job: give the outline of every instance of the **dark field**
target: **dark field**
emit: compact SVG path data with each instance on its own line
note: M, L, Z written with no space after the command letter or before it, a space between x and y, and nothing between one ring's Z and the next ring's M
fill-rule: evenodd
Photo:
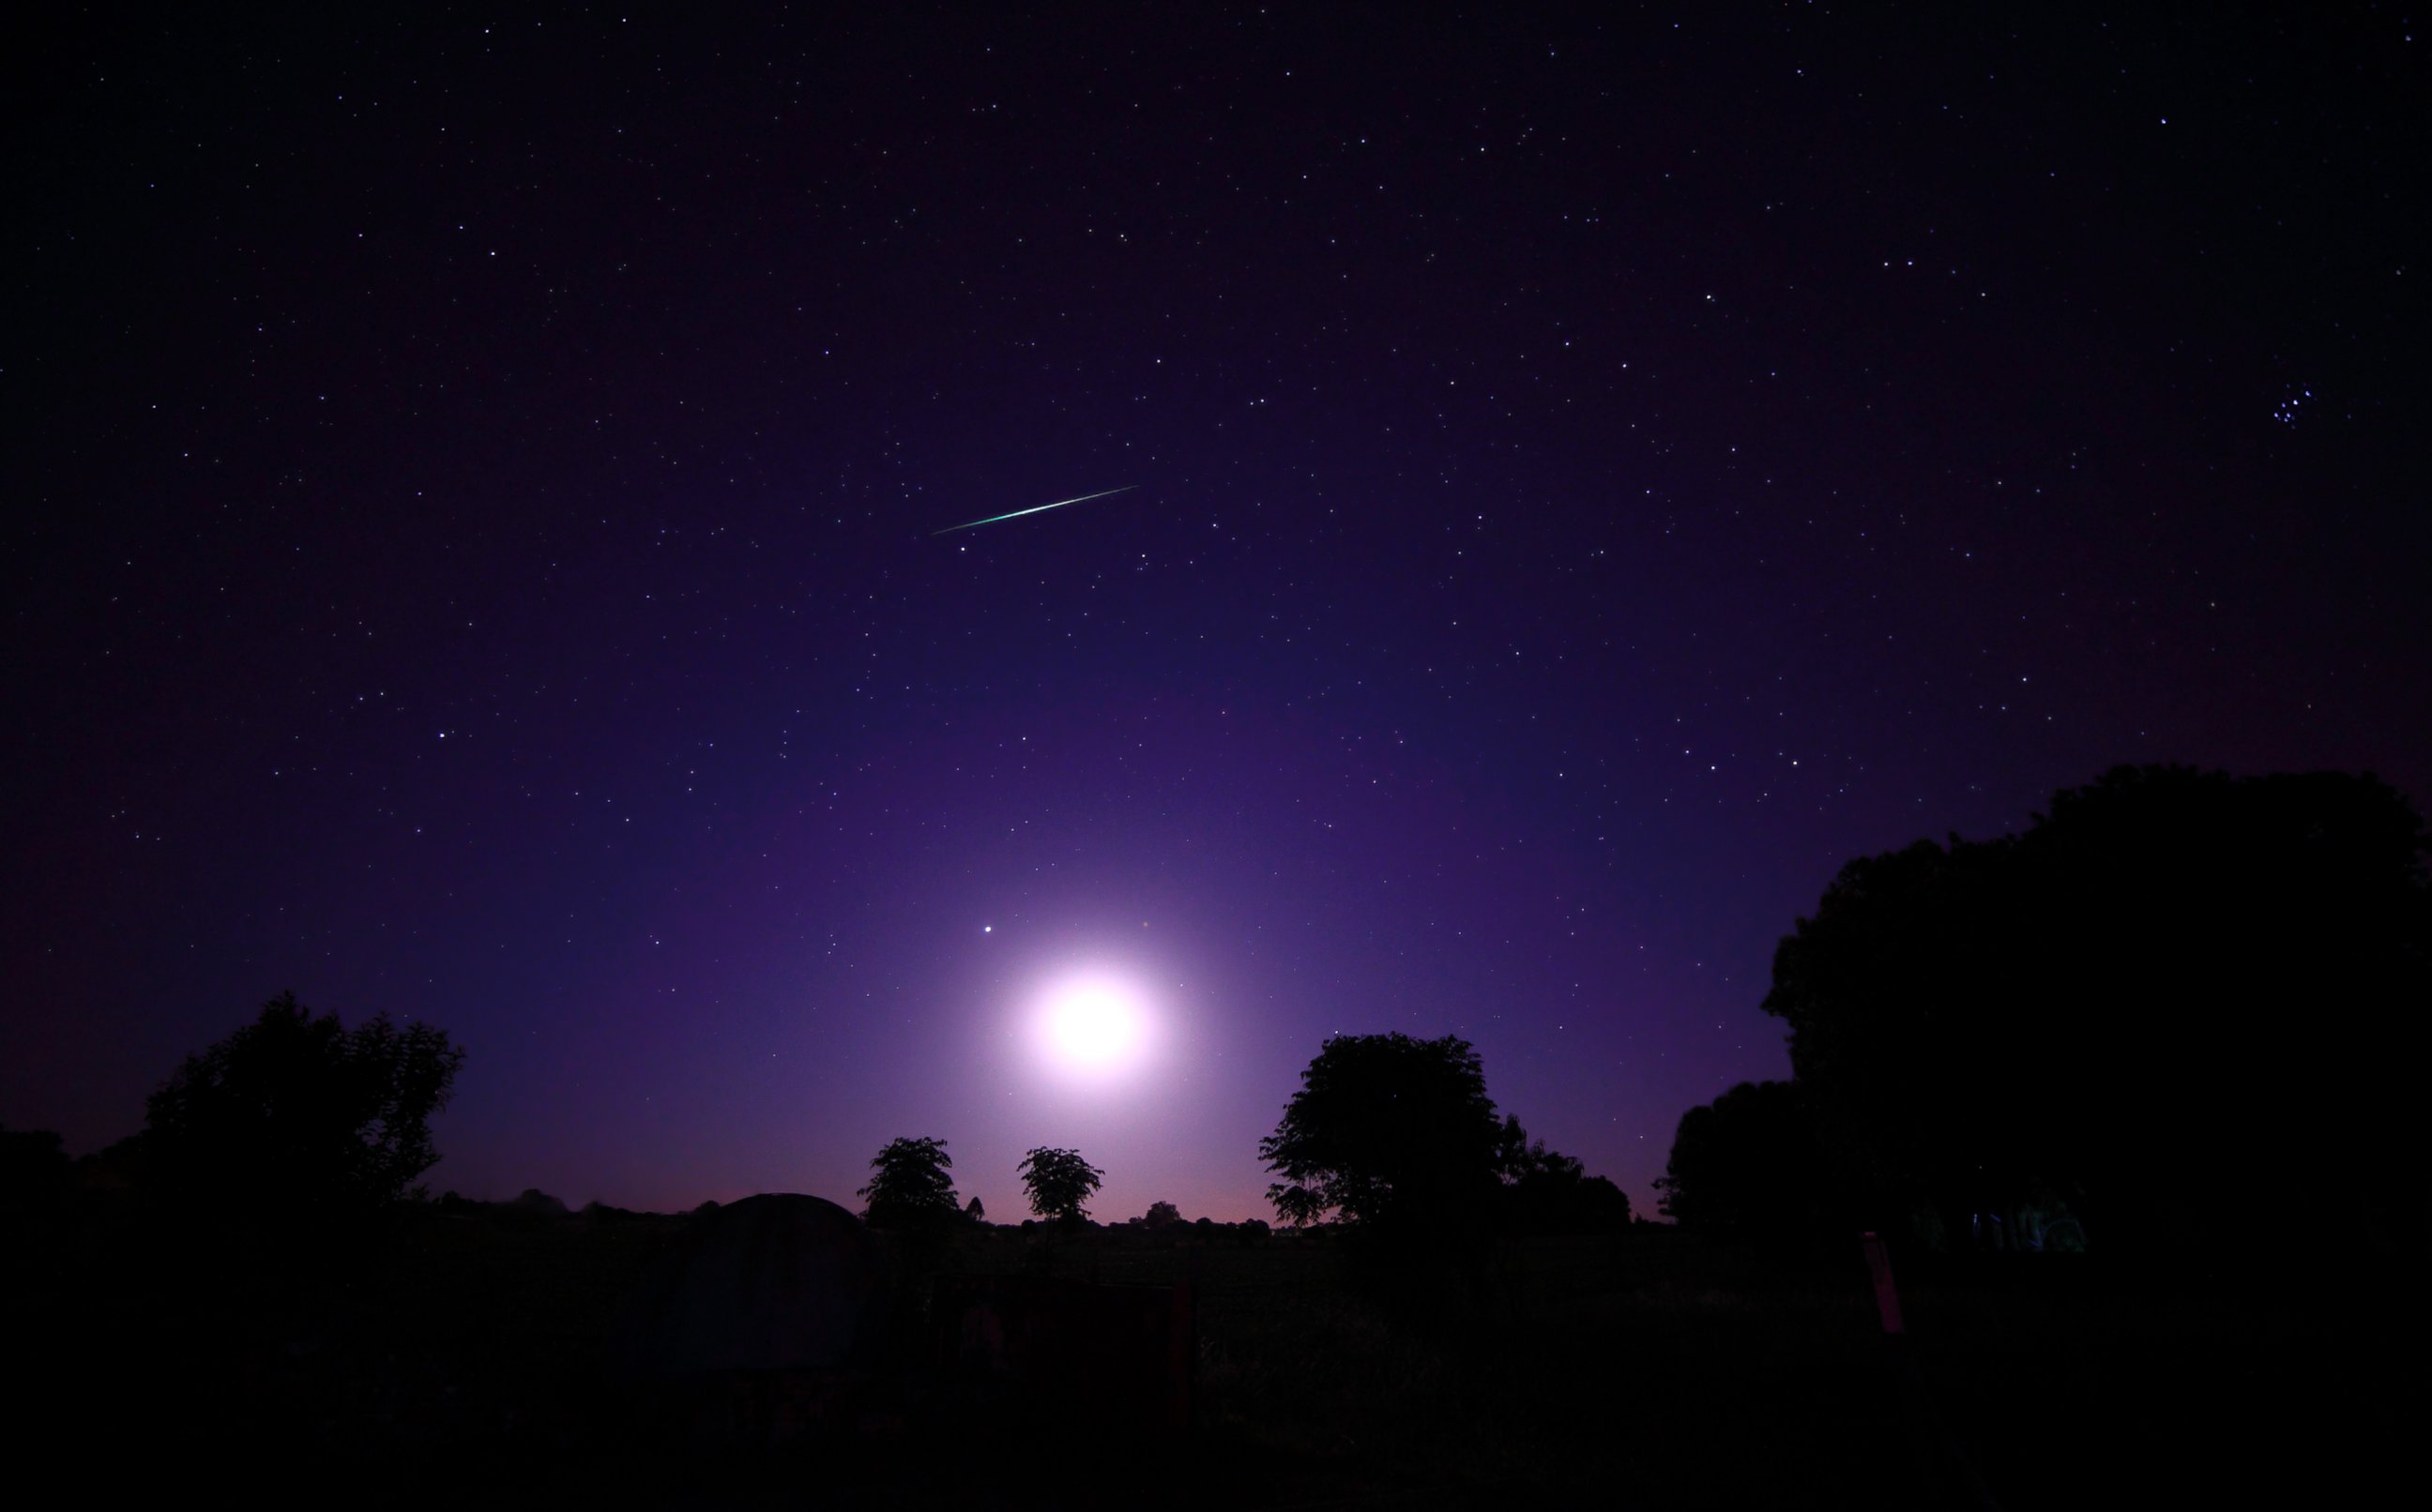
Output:
M2097 1257L2018 1256L1963 1266L1906 1257L1910 1359L1882 1336L1853 1242L1848 1267L1774 1264L1647 1225L1620 1239L1508 1241L1458 1262L1381 1264L1330 1236L1168 1241L1123 1230L1048 1236L1006 1228L959 1235L927 1255L892 1248L884 1377L823 1402L814 1427L754 1443L639 1407L603 1376L602 1338L682 1218L543 1218L494 1210L469 1218L421 1211L356 1253L167 1247L135 1225L15 1235L9 1306L15 1469L71 1466L89 1491L137 1479L321 1502L509 1502L574 1494L616 1504L1054 1504L1275 1506L1981 1504L1968 1468L2000 1505L2288 1498L2335 1504L2378 1499L2418 1432L2420 1313L2398 1316L2355 1285L2140 1285L2104 1273ZM932 1269L1165 1285L1191 1276L1198 1302L1197 1425L1186 1435L1114 1434L1030 1402L989 1421L944 1412L923 1392L923 1311Z

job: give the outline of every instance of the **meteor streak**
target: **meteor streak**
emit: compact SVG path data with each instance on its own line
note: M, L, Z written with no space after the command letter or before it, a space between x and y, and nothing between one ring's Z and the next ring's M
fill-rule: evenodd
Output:
M1140 485L1125 485L1119 488L1103 491L985 518L933 531L933 536L963 530L1098 498L1131 491Z

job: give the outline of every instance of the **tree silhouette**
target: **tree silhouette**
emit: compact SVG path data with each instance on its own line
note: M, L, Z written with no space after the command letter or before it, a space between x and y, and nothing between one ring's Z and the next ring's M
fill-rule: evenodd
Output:
M1267 1197L1282 1221L1294 1228L1305 1227L1323 1222L1328 1209L1319 1194L1298 1184L1275 1184L1268 1188Z
M2432 914L2422 822L2397 792L2372 779L2324 773L2241 780L2183 768L2121 768L2087 787L2061 793L2024 833L1981 844L1952 839L1850 863L1777 951L1765 1009L1789 1024L1791 1058L1834 1165L1879 1223L1928 1203L1947 1225L2065 1201L2084 1216L2089 1243L2156 1252L2212 1247L2242 1222L2256 1191L2279 1192L2359 1227L2376 1247L2422 1251L2424 1232L2407 1111L2426 1044L2422 1004L2432 1000Z
M1172 1201L1158 1201L1151 1203L1141 1220L1145 1227L1159 1229L1174 1226L1182 1221L1178 1208Z
M1077 1151L1044 1148L1032 1149L1018 1166L1033 1211L1039 1217L1074 1224L1087 1217L1085 1202L1101 1187L1103 1172L1089 1166Z
M1819 1228L1826 1213L1827 1185L1818 1134L1801 1089L1791 1082L1740 1083L1709 1104L1690 1108L1680 1119L1664 1179L1658 1180L1662 1212L1685 1229L1737 1235L1782 1237Z
M1505 1129L1486 1093L1481 1063L1472 1046L1456 1036L1421 1041L1398 1033L1330 1038L1309 1066L1275 1133L1261 1140L1259 1150L1269 1170L1286 1178L1271 1185L1267 1195L1281 1218L1296 1224L1320 1220L1330 1211L1355 1220L1447 1221L1480 1216L1493 1203L1505 1154Z
M963 1215L969 1222L977 1223L986 1221L986 1212L983 1201L978 1196L974 1195L969 1201L963 1209Z
M266 1003L257 1020L186 1060L147 1100L142 1164L148 1179L175 1197L255 1216L366 1211L395 1201L438 1159L428 1119L447 1102L464 1052L428 1023L399 1029L384 1014L349 1032L334 1015L315 1016L289 992Z
M1515 1117L1506 1116L1499 1130L1497 1169L1503 1184L1498 1217L1503 1226L1514 1232L1538 1235L1570 1235L1609 1233L1626 1229L1633 1218L1628 1196L1605 1177L1587 1175L1579 1159L1548 1149L1543 1140L1530 1140Z
M942 1138L907 1136L893 1139L871 1160L871 1182L854 1194L868 1200L863 1217L875 1227L917 1227L956 1218L961 1211L949 1171L953 1163Z

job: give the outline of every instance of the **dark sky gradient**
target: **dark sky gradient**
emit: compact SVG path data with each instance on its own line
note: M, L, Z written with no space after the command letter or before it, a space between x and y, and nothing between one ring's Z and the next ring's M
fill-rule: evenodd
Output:
M1032 1144L1075 1145L1108 1172L1098 1213L1264 1214L1256 1149L1325 1033L1396 1029L1475 1040L1500 1104L1627 1188L1643 1212L1682 1109L1787 1063L1763 999L1772 946L1848 858L1948 832L1995 834L2118 761L2368 770L2430 794L2421 224L2431 130L2422 45L2391 9L2006 14L1698 7L1559 13L1132 8L979 20L911 8L845 22L641 7L278 20L55 20L12 43L7 233L8 850L17 879L0 943L0 1117L93 1149L139 1126L145 1090L283 986L322 1009L430 1017L470 1048L433 1186L671 1207L772 1187L846 1198L886 1137L940 1134L995 1217L1020 1212L1012 1164ZM1042 1075L1020 1029L1035 994L1066 966L1120 967L1155 989L1161 1058L1112 1089ZM1137 491L957 535L940 527L1127 483Z

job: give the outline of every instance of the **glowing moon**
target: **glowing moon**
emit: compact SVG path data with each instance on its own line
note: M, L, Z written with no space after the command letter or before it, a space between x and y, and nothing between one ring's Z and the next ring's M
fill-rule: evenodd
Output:
M1108 977L1085 977L1061 982L1044 994L1037 1026L1041 1048L1049 1063L1066 1073L1094 1079L1115 1076L1134 1067L1144 1056L1151 1037L1151 1020L1146 1000L1135 988Z

